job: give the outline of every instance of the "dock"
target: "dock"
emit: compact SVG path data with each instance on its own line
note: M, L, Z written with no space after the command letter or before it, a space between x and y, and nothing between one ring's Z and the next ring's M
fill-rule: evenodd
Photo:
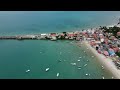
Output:
M77 31L78 32L70 32L56 33L50 33L46 34L46 33L41 34L37 34L36 36L36 34L28 35L22 35L8 36L0 36L0 40L49 40L53 41L60 40L78 40L82 39L82 34L81 33Z

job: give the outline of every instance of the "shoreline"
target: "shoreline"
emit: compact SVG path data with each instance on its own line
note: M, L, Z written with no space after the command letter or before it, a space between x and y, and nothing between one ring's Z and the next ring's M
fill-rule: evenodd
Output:
M89 48L89 49L95 56L96 57L97 57L99 61L102 65L106 67L106 69L110 71L114 76L114 78L119 79L120 79L120 70L117 69L114 64L110 58L107 58L103 55L98 53L95 49L91 47L89 43L87 41L83 41L84 46Z

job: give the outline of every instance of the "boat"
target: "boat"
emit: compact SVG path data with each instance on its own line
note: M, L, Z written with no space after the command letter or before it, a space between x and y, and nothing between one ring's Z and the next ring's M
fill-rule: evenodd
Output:
M46 72L49 71L49 68L46 68Z
M81 69L81 66L78 66L78 69Z
M78 61L80 61L79 59Z
M83 57L78 57L81 58Z
M92 57L94 57L93 55Z
M102 69L104 69L104 66L102 66Z
M62 60L59 60L60 63Z
M57 73L57 78L59 75L59 73Z
M87 64L83 65L86 66L87 66Z
M104 77L101 78L104 79Z
M77 68L80 69L82 68Z
M27 71L26 69L26 72L30 72L29 68Z
M85 75L88 76L88 74Z
M76 63L71 63L72 65L76 65Z

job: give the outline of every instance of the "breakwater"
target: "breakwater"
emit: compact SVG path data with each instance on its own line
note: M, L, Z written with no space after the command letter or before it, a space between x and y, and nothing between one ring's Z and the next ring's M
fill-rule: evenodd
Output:
M83 39L82 34L82 32L64 32L62 33L53 33L45 34L47 33L42 34L32 35L23 35L9 36L0 36L0 40L12 40L10 39L15 40L78 40Z

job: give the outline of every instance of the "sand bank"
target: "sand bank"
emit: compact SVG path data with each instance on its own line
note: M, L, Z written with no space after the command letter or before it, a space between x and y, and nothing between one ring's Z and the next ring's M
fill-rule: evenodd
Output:
M83 41L83 44L87 47L88 47L91 52L98 58L99 62L101 62L103 66L104 66L113 74L115 78L120 79L120 70L118 70L110 58L106 58L104 55L100 54L92 47L90 45L87 41Z

